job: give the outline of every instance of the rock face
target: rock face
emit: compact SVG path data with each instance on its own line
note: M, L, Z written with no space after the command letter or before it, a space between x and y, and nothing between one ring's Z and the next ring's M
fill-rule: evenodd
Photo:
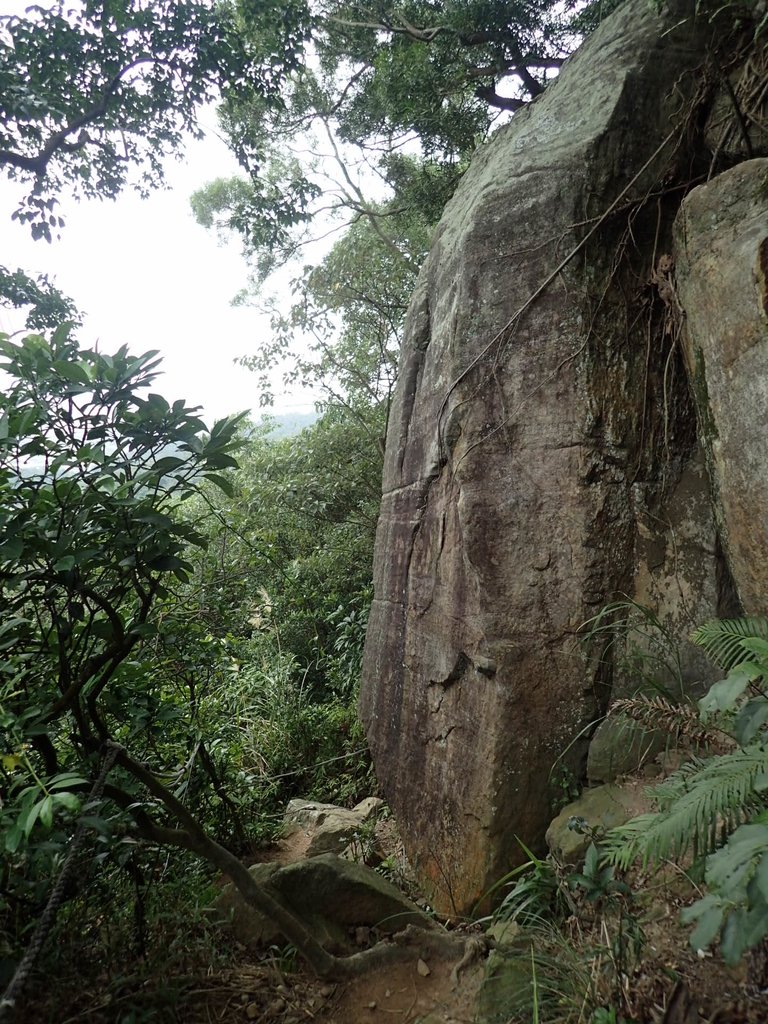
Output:
M686 317L683 335L686 359L696 398L698 419L714 487L716 514L741 604L750 613L765 614L768 591L768 323L768 158L746 161L692 191L682 205L675 231L678 297Z
M652 594L662 617L680 637L718 608L721 573L706 476L671 320L666 264L655 264L667 247L680 192L642 199L674 173L685 104L711 28L704 18L685 22L679 10L660 17L645 0L629 0L584 44L551 87L478 153L439 226L409 313L396 398L390 420L375 564L375 594L365 652L361 709L382 787L399 823L408 855L440 912L465 912L522 856L515 838L538 845L549 821L552 771L563 766L581 776L590 725L600 718L615 680L610 658L582 656L574 635L607 601ZM694 656L683 672L698 673Z

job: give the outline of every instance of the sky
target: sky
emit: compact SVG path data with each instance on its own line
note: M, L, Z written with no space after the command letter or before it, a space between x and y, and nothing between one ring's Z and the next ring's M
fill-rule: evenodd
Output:
M66 222L59 241L33 241L28 229L10 220L17 203L18 186L0 176L0 263L12 271L45 272L86 316L81 341L88 346L98 341L101 351L110 352L125 344L136 353L158 348L163 357L163 374L154 387L170 401L180 398L202 407L207 421L249 408L260 415L255 374L234 363L238 357L252 353L268 330L267 320L254 309L230 306L231 300L247 281L247 269L236 241L220 246L215 234L197 225L190 210L189 195L212 178L237 173L237 166L223 141L217 136L215 111L210 109L200 116L206 138L189 142L182 162L170 161L166 168L170 190L157 192L145 200L128 190L113 201L80 201L62 197L60 211ZM308 412L314 404L312 393L286 394L279 384L272 413ZM23 326L23 319L0 308L0 330L13 331Z

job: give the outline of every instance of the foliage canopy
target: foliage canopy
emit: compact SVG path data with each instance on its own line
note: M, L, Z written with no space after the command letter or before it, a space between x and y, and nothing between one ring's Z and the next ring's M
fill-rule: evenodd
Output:
M302 49L303 27L290 19L290 10L274 4L259 4L258 25L269 19L273 31L259 34L258 55L241 27L250 20L247 9L237 16L231 5L192 1L145 4L135 0L59 3L28 7L24 15L0 16L0 167L29 187L16 218L29 223L34 236L49 239L64 222L54 211L65 186L81 196L115 197L127 183L134 165L141 165L136 184L143 192L163 182L163 159L181 146L185 133L200 134L196 119L199 107L224 95L257 93L268 104L276 101L287 74L297 69Z

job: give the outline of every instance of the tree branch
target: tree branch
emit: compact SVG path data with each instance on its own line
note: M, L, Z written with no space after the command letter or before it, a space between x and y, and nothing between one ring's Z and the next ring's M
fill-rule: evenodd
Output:
M275 890L265 884L258 885L249 871L239 859L206 835L196 820L176 797L142 764L134 760L123 747L117 744L107 744L116 751L116 761L146 787L181 824L183 828L170 828L158 825L145 815L138 829L145 839L164 845L172 845L195 853L229 876L247 904L271 919L304 956L320 977L351 978L381 964L408 961L428 949L443 956L460 956L465 951L462 938L442 932L437 925L431 930L410 926L394 937L394 943L380 943L368 950L346 957L337 957L325 950L295 914L284 906Z
M7 165L31 172L41 178L46 172L48 164L59 148L71 152L81 149L93 141L85 130L86 126L95 122L106 113L110 102L124 76L135 67L147 63L157 63L157 57L142 57L134 60L119 71L110 81L100 99L93 107L74 118L63 128L52 135L36 156L28 156L9 150L0 150L0 165ZM68 137L76 132L80 132L77 142L68 142Z

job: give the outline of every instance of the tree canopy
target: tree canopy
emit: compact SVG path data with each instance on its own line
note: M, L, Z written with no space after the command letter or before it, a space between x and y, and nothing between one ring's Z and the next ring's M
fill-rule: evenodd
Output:
M309 332L319 358L315 366L345 363L350 358L349 329L361 327L360 311L365 307L369 333L372 318L380 324L383 310L390 323L387 350L396 352L403 311L429 244L430 233L466 167L470 153L499 120L539 95L597 16L598 6L527 2L400 0L384 3L374 0L308 0L290 5L290 16L304 26L306 59L286 76L279 105L255 94L227 93L220 112L223 130L246 173L243 177L214 180L192 197L193 210L200 224L240 236L252 271L250 288L237 299L271 307L274 335L248 363L262 370L301 332ZM346 231L329 256L295 274L294 291L300 297L288 313L265 300L264 281L281 265L301 260L309 243L331 231ZM295 378L306 372L308 363L302 360L290 370ZM346 346L346 354L329 349L338 342ZM398 309L393 319L392 293L396 292ZM339 342L338 323L347 341ZM366 270L355 263L362 255ZM250 39L258 50L259 36Z
M260 3L258 17L232 6L193 0L147 4L134 0L84 0L65 4L60 0L49 7L30 6L23 15L0 16L0 166L29 188L15 218L29 223L34 236L48 238L63 223L55 208L64 187L81 196L114 197L130 181L144 191L163 182L163 159L180 147L185 134L199 134L196 117L201 106L224 96L257 94L267 105L278 100L286 75L299 67L304 29L282 5ZM272 28L268 34L258 28L267 21ZM258 52L251 40L258 38Z

